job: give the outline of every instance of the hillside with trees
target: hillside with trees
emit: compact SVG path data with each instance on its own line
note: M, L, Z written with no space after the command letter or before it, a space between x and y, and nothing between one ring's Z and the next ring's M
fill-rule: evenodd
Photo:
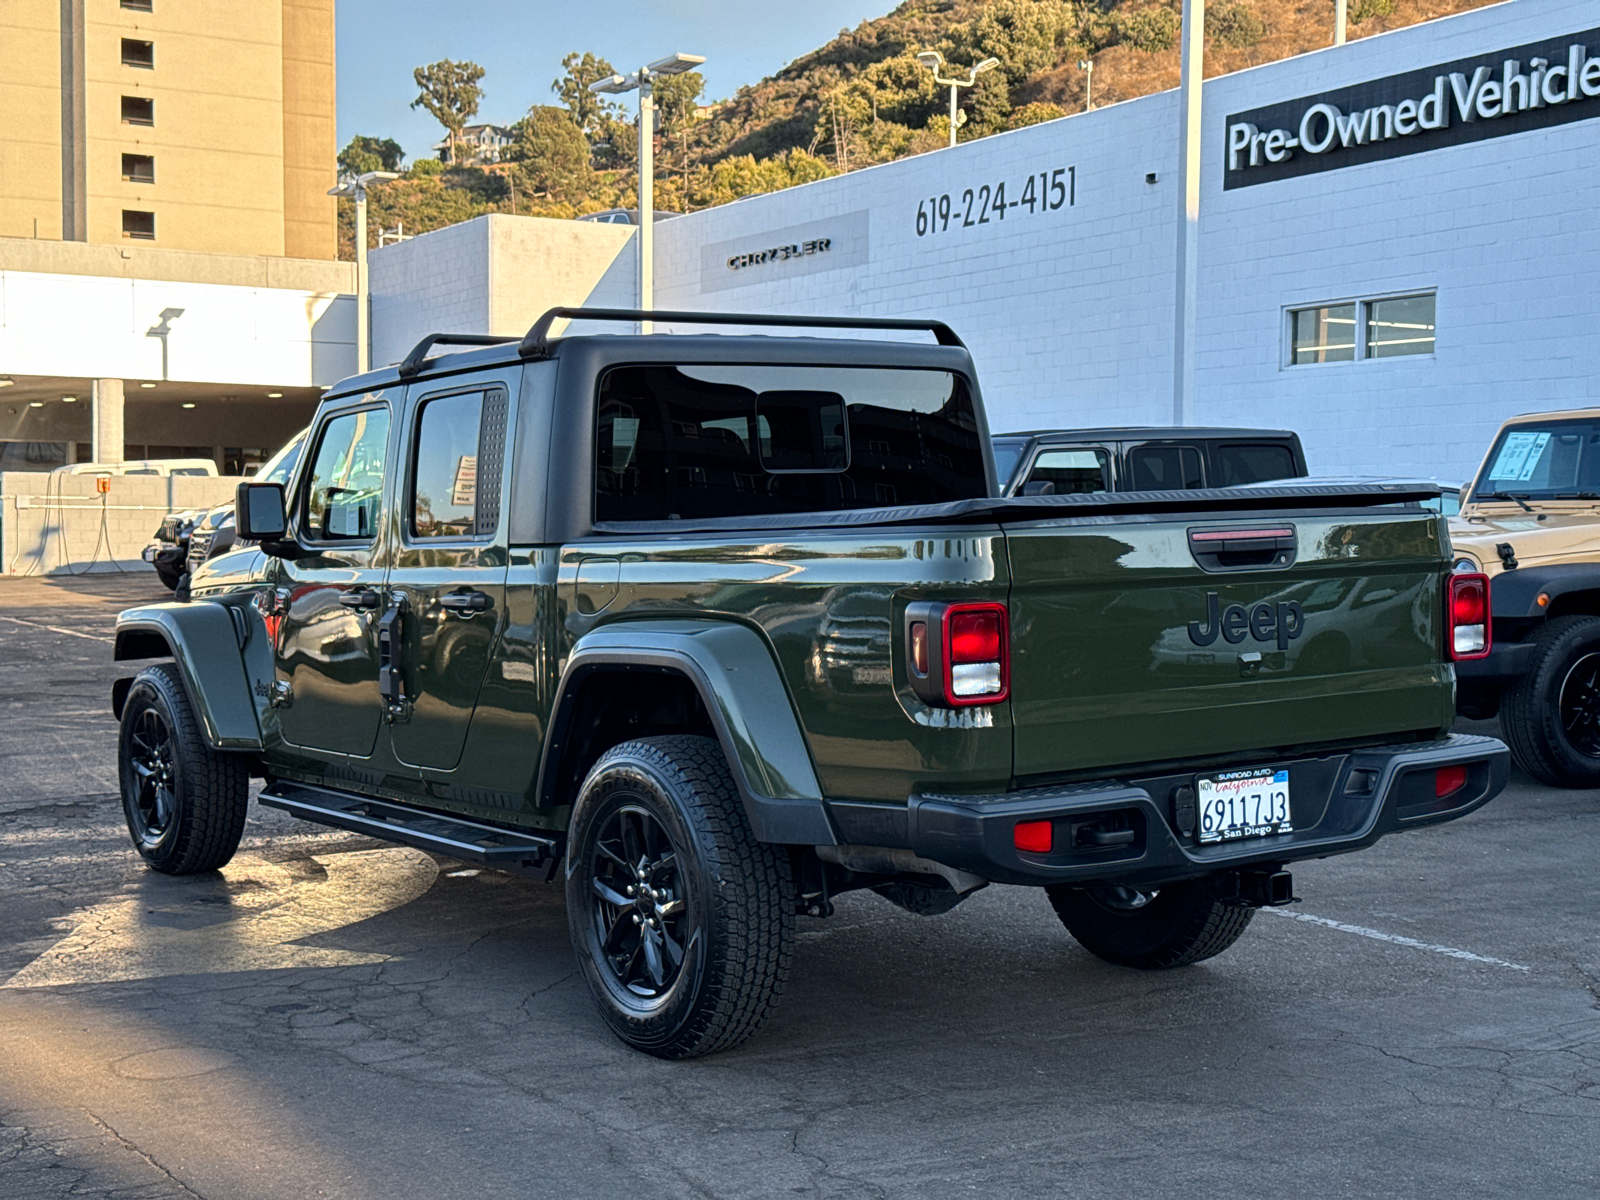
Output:
M914 55L933 48L958 68L994 56L1001 64L963 92L958 140L965 141L1078 112L1085 107L1083 59L1092 59L1095 108L1178 86L1181 0L907 0L883 17L865 22L722 102L705 103L701 75L691 72L661 80L655 91L661 118L656 151L657 207L690 211L943 147L949 140L948 94ZM587 87L612 73L612 64L591 52L573 52L551 87L553 105L536 105L513 128L513 142L495 163L448 152L457 161L419 160L399 180L371 188L370 237L399 223L409 235L495 211L562 218L635 204L635 132L629 111ZM1335 0L1212 0L1207 13L1206 75L1212 77L1318 49L1331 43ZM413 104L435 114L451 148L476 113L482 68L446 60L414 71L419 94ZM1481 6L1491 0L1349 0L1350 40ZM398 146L377 136L358 136L340 155L341 170L395 169ZM353 221L348 202L341 200L341 255L353 256Z

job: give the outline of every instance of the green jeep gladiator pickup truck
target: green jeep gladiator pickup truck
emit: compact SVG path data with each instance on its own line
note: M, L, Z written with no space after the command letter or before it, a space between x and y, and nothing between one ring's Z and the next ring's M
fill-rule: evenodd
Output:
M1000 497L972 358L942 323L554 309L520 340L435 334L398 366L351 379L326 393L292 481L240 485L237 527L260 546L196 573L192 601L133 608L118 619L117 660L166 659L115 685L122 793L134 845L155 870L178 874L219 868L239 844L252 775L266 780L260 801L314 821L564 883L573 945L604 1018L625 1042L659 1057L686 1057L740 1044L771 1012L790 967L797 914L827 915L839 893L865 887L917 913L941 913L988 882L1042 887L1069 932L1100 958L1138 968L1176 967L1219 953L1239 937L1258 907L1291 902L1290 862L1345 852L1476 810L1505 785L1508 755L1497 740L1453 735L1454 660L1484 648L1484 579L1452 571L1445 521L1419 505L1437 490L1403 485ZM559 318L632 322L849 328L855 336L549 335ZM858 336L872 329L932 333L938 345Z

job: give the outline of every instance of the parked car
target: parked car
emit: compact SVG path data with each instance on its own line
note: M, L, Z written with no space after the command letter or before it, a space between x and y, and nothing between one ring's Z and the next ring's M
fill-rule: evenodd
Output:
M153 565L163 584L176 592L183 578L209 559L231 548L234 542L232 501L206 510L190 510L169 514L158 527L153 540L142 552L143 560ZM264 482L287 482L298 459L305 434L303 429L256 471L254 477Z
M629 225L638 225L639 210L634 208L616 208L581 215L573 219L581 222ZM683 214L656 209L653 213L653 220L660 221L671 219Z
M141 460L113 463L77 463L55 468L51 473L55 475L123 476L128 475L177 476L215 476L219 474L215 462L210 459L168 459L164 460Z
M1306 462L1299 438L1293 431L1238 428L1170 427L1112 427L1065 430L1045 430L1000 434L992 442L1003 495L1052 495L1229 487L1306 475Z
M1600 407L1516 416L1500 428L1468 491L1459 516L1449 523L1457 570L1486 573L1492 583L1489 592L1491 646L1485 656L1458 666L1458 706L1464 715L1481 719L1498 715L1515 761L1532 777L1557 787L1600 787Z
M153 869L177 875L220 868L239 846L254 775L264 803L309 820L561 883L578 967L611 1030L640 1051L675 1059L738 1046L772 1011L794 959L797 913L826 917L837 894L865 888L916 914L941 914L992 881L1041 888L1070 935L1107 962L1155 970L1218 955L1243 934L1257 908L1293 901L1288 866L1472 813L1505 785L1508 755L1496 739L1452 734L1453 664L1484 631L1463 599L1483 578L1453 574L1437 516L1392 487L1000 497L972 357L943 323L702 314L702 323L931 331L940 345L844 338L673 335L549 337L556 318L638 322L644 312L552 309L520 341L441 355L431 334L401 364L335 385L320 402L301 468L288 485L246 482L238 488L238 533L259 547L194 584L192 600L124 611L114 633L116 660L166 659L114 684L124 809L136 849Z
M1463 485L1459 480L1441 480L1415 476L1326 475L1322 476L1308 476L1291 480L1264 481L1245 485L1251 487L1296 486L1385 486L1392 485L1407 486L1421 481L1439 489L1439 496L1424 502L1427 507L1446 516L1456 516L1460 510L1460 498Z

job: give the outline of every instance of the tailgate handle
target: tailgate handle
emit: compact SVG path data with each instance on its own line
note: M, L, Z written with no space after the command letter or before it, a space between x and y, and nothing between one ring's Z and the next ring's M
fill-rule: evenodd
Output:
M1203 571L1214 572L1257 570L1287 567L1295 561L1297 554L1297 534L1294 526L1273 524L1233 528L1205 528L1188 530L1188 537L1191 554Z

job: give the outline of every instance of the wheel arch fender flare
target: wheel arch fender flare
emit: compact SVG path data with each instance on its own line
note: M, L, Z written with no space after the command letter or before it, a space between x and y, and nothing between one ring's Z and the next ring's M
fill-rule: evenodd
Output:
M1540 618L1552 615L1600 614L1600 563L1573 563L1548 566L1521 567L1493 575L1491 582L1491 610L1493 617L1504 619ZM1542 594L1549 596L1547 604L1540 606L1537 598Z
M584 681L598 671L667 671L683 676L696 689L714 727L757 840L782 844L833 845L839 840L826 806L806 741L777 663L764 638L754 630L732 621L629 621L605 625L581 638L566 661L557 692L537 781L537 804L554 805L570 730L579 705Z
M208 743L218 750L261 750L263 743L258 713L244 659L243 646L248 637L245 615L230 606L209 602L171 603L146 606L119 613L115 630L114 660L119 662L171 657L177 667ZM112 687L113 712L120 718L132 679L119 679Z

